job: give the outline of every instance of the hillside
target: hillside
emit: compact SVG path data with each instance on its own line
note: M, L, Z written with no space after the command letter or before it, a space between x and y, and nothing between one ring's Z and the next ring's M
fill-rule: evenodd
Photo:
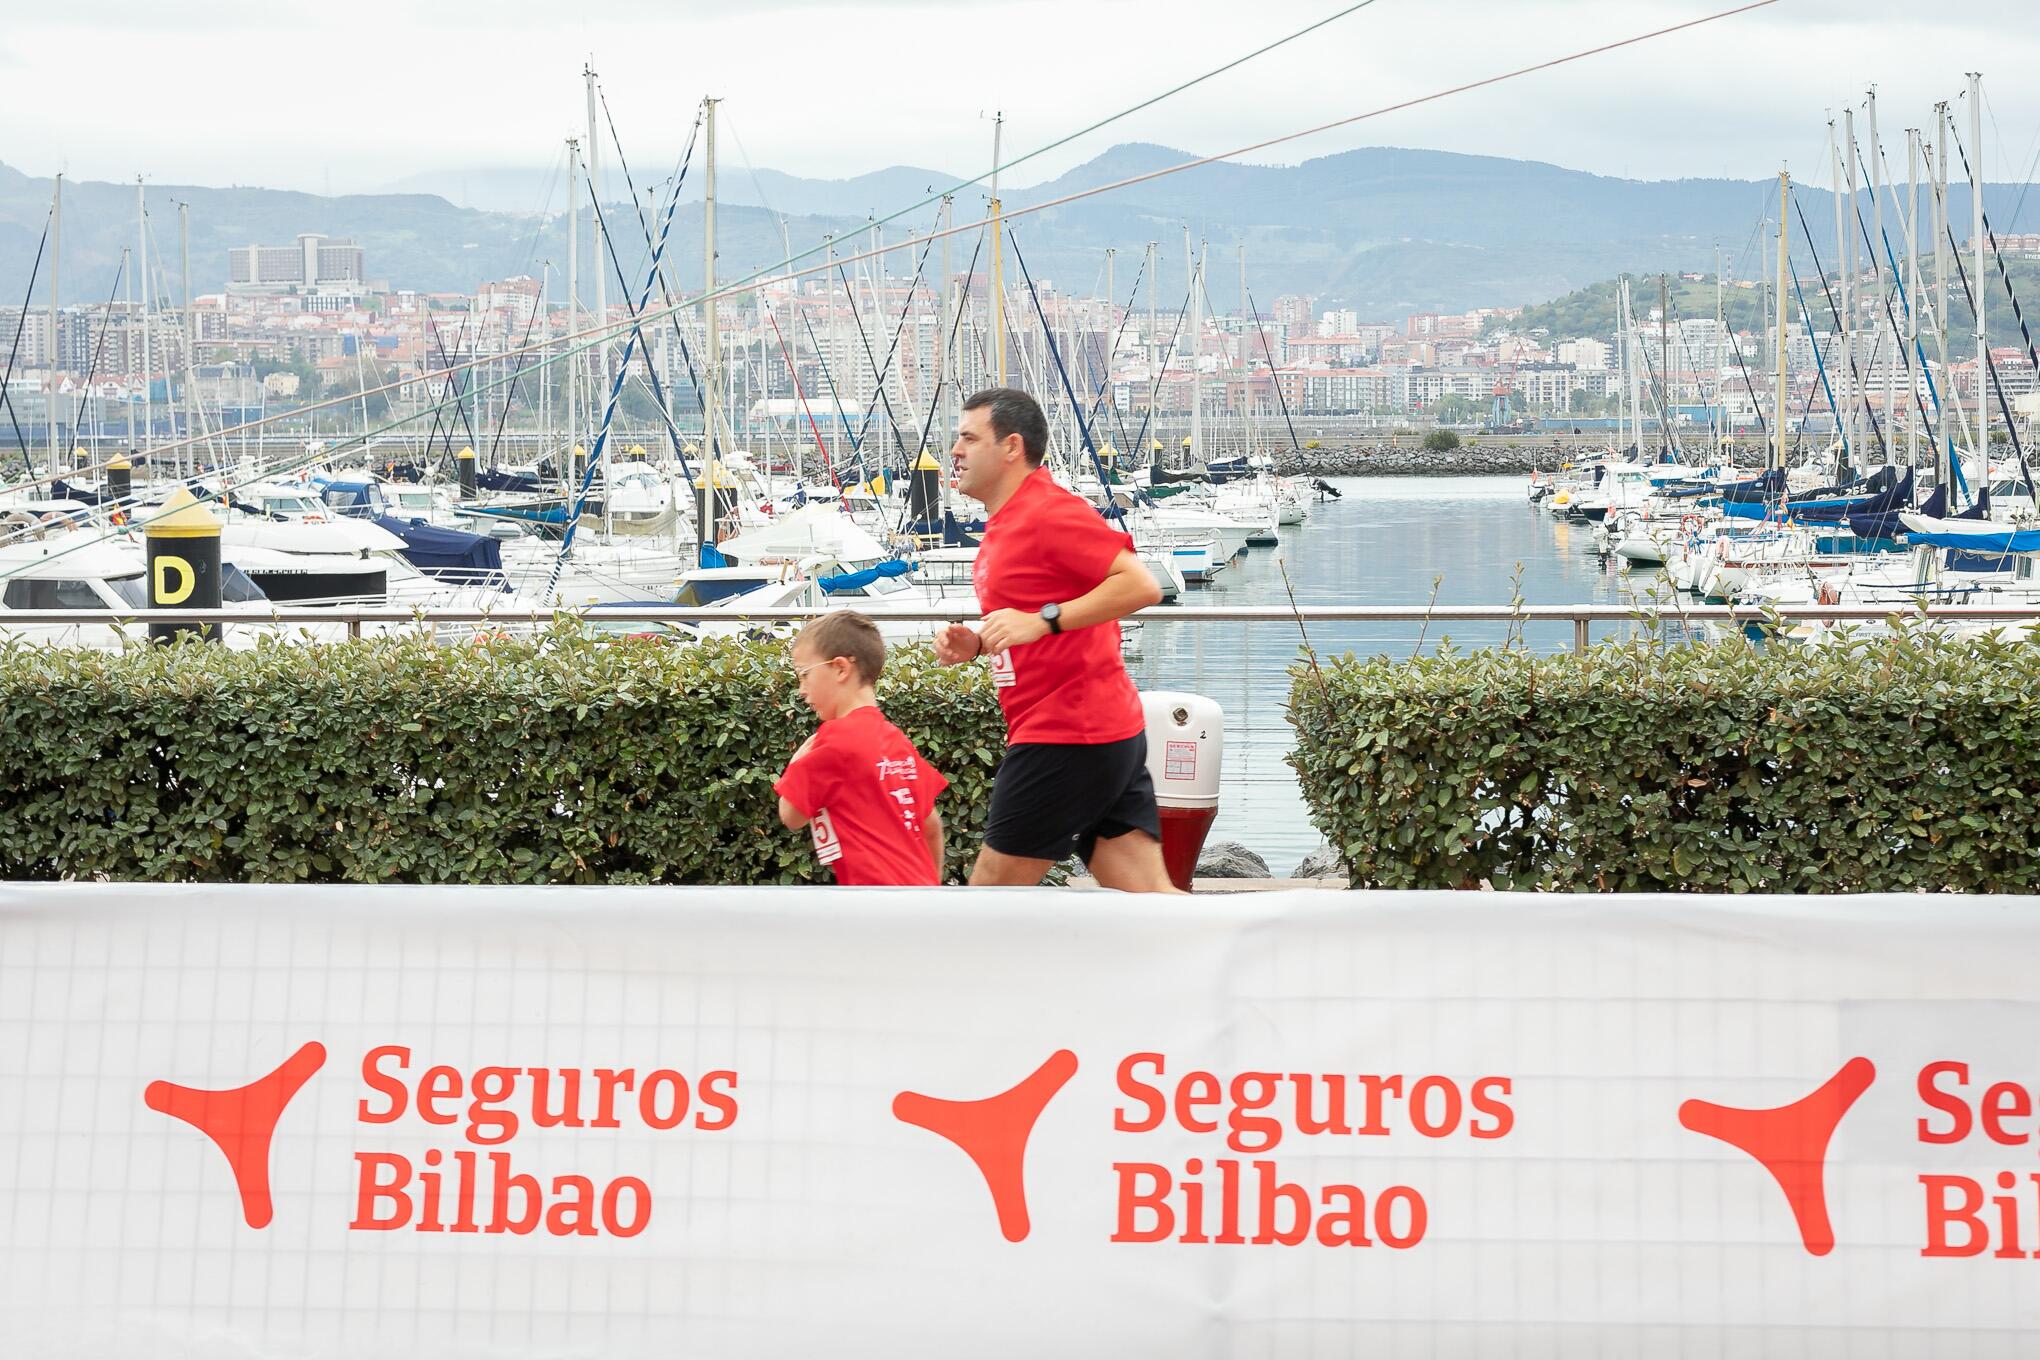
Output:
M1527 307L1516 317L1490 326L1520 332L1542 329L1557 337L1609 335L1617 325L1617 282L1611 278L1568 293L1549 302ZM2023 343L2010 303L2014 294L2028 313L2040 302L2040 260L2016 259L2007 262L2011 294L1992 266L1986 305L1994 345ZM1739 289L1731 285L1721 291L1723 318L1732 330L1759 333L1771 324L1773 303L1763 288ZM1672 275L1666 287L1673 320L1713 318L1717 292L1711 277L1696 282ZM1973 313L1961 289L1960 277L1951 264L1948 306L1951 346L1963 353L1973 352L1973 341L1957 339L1973 335ZM1816 331L1831 331L1834 326L1830 298L1812 278L1802 274L1800 285ZM1639 325L1647 325L1660 302L1659 275L1632 277L1633 307ZM1799 297L1788 298L1788 320L1794 327L1803 323ZM1930 261L1922 269L1924 307L1932 297ZM1875 309L1875 293L1867 292L1863 306ZM1895 314L1904 315L1897 294L1891 299Z
M1210 245L1207 291L1222 312L1238 308L1237 249L1244 244L1252 290L1265 307L1277 294L1299 292L1385 320L1415 311L1542 303L1620 273L1713 269L1717 247L1728 255L1732 274L1761 272L1748 253L1773 189L1766 180L1627 181L1535 162L1392 148L1363 148L1287 166L1214 164L1014 219L1013 231L1036 279L1084 292L1101 284L1105 248L1119 248L1118 287L1125 300L1146 241L1160 242L1159 299L1168 308L1183 300L1183 228ZM189 202L195 291L223 287L229 247L252 242L285 243L307 230L352 238L364 245L370 275L401 287L467 291L487 280L565 268L565 219L557 214L561 177L514 169L476 170L465 186L492 204L523 204L523 211L457 207L439 192L328 196L240 187L150 185L153 250L174 264L165 287L176 290L176 201ZM867 215L900 209L955 180L936 170L896 167L840 180L805 179L768 170L727 172L721 185L721 275L728 279L783 258L782 231L798 250L864 227ZM133 185L67 181L63 261L63 295L72 302L104 299L123 249L136 241ZM0 299L20 300L48 208L51 182L0 166ZM1172 148L1132 143L1114 147L1051 181L1007 190L1008 208L1019 209L1190 159ZM700 281L700 207L682 206L668 254L683 288ZM2040 228L2040 195L2013 221L2021 186L1990 186L1985 201L2000 232ZM613 166L603 182L617 240L638 240L636 214ZM935 220L932 205L887 230L892 241ZM1816 225L1828 214L1827 195L1807 190L1802 201ZM981 192L958 194L958 221L982 211ZM410 180L462 192L459 171ZM1959 186L1951 195L1956 221L1965 218L1967 194ZM891 258L895 274L913 269L905 251ZM972 237L958 240L957 268L969 257ZM639 251L620 251L633 277Z

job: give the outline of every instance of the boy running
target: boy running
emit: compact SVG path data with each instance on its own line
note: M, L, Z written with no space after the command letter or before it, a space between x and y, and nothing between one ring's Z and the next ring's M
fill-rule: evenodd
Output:
M809 826L819 862L834 866L838 884L924 886L939 885L944 849L942 821L933 803L948 781L924 761L909 740L877 708L874 688L884 663L886 646L868 617L844 609L808 621L792 645L792 660L802 697L822 721L817 730L797 752L775 785L780 821L791 830Z

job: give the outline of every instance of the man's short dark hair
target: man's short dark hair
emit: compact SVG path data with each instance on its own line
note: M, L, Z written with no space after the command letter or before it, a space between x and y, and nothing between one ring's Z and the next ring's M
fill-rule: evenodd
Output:
M1030 394L1015 388L994 388L980 391L970 396L962 406L965 411L985 409L995 440L1000 442L1014 434L1022 436L1025 458L1030 466L1039 466L1045 458L1048 439L1047 421L1041 406Z
M863 684L875 684L882 672L886 655L886 648L878 629L868 616L847 609L834 611L809 620L795 640L809 645L818 661L826 661L841 657L850 658Z

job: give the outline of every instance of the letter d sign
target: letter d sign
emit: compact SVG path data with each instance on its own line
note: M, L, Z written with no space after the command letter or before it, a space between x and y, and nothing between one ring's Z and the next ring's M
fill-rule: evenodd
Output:
M159 606L175 606L187 600L193 592L196 577L191 563L184 557L163 553L157 555L152 564L154 575L153 604ZM172 572L177 577L177 584L173 587L170 582Z

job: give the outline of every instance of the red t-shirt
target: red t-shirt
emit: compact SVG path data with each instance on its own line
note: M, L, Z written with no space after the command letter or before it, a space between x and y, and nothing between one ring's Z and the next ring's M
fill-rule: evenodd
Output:
M791 762L773 788L807 818L819 862L833 865L840 885L937 885L940 880L923 831L937 795L948 785L946 779L924 761L907 737L872 705L819 724L812 747Z
M1090 592L1104 580L1119 553L1135 548L1131 536L1113 527L1087 500L1056 484L1046 468L1037 468L987 523L973 567L973 580L982 613L1008 608L1034 613L1048 603L1062 604ZM1129 739L1145 729L1139 695L1122 662L1120 628L1116 621L1046 636L991 659L997 692L1008 725L1010 744L1103 744Z

